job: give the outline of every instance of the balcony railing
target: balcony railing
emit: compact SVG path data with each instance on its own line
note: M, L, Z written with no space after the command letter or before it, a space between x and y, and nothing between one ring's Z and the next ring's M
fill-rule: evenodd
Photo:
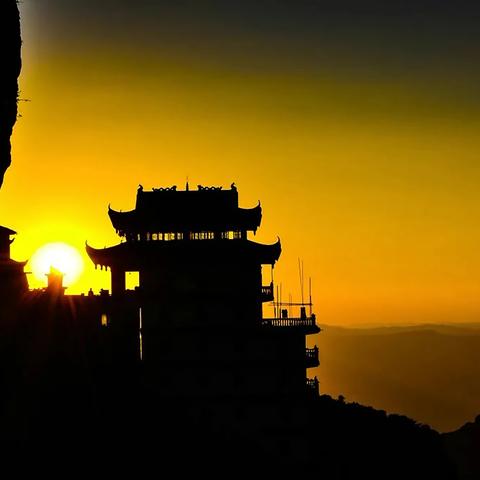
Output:
M262 302L274 301L273 286L273 284L269 284L271 285L261 287L261 298Z
M307 333L317 333L321 330L316 324L315 314L312 314L310 317L298 318L283 317L279 318L266 319L262 319L262 326L270 328L295 329L297 330L302 329L307 331Z
M319 382L317 378L317 377L312 378L314 379L306 378L306 383L307 391L311 394L317 396L319 395Z
M307 368L315 367L319 366L320 362L319 361L319 350L317 346L313 347L315 348L306 348L306 360Z

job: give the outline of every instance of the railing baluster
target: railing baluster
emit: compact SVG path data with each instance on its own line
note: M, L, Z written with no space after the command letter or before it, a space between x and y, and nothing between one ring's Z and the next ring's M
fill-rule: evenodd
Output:
M279 327L316 327L315 317L310 317L308 318L281 318L267 319L263 319L262 322L264 326Z

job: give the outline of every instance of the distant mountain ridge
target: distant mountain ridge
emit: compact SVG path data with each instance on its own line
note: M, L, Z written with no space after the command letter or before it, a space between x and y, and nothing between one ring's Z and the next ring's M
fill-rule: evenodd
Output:
M397 421L411 432L430 431L428 425L439 431L448 432L440 434L446 462L454 469L446 476L460 480L476 480L480 478L480 387L478 380L480 373L480 323L470 324L431 324L400 326L354 328L322 325L322 332L315 340L320 347L321 363L317 373L323 393L338 396L347 405L343 415L355 414L355 421L347 428L356 430L355 422L363 422L362 417L368 418L368 423L384 414L389 436L400 434L395 432ZM423 440L433 447L437 437L432 433ZM364 441L375 442L376 435L370 432ZM417 478L438 478L433 471ZM386 463L390 465L396 461L392 459ZM364 407L371 404L374 408ZM370 447L379 448L370 443Z
M321 391L334 397L344 395L347 401L368 405L388 412L403 414L429 425L441 432L455 431L480 412L480 324L442 325L425 324L416 326L401 326L366 328L351 328L323 325L323 331L313 340L320 348L321 365L315 373L321 382Z
M321 325L322 329L334 334L339 335L343 334L348 335L378 335L401 333L425 331L431 331L442 334L459 335L480 335L480 322L478 323L441 324L428 324L392 326L376 326L344 327L325 324Z

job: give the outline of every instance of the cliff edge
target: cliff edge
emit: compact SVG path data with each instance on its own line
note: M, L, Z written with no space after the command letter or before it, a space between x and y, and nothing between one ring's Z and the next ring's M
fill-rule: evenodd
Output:
M1 64L0 87L0 188L3 182L4 175L11 162L11 146L10 139L17 116L18 84L18 79L21 68L21 43L20 22L18 6L16 0L3 0L0 3L0 32L2 32L2 38L0 44L0 60Z

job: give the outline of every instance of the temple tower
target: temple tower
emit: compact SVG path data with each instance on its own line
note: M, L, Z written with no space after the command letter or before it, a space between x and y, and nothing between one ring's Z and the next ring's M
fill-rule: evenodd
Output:
M12 302L19 298L28 291L28 284L24 268L27 262L18 262L12 259L10 255L10 246L13 241L12 236L16 235L16 232L6 227L0 226L0 299L3 302Z
M274 425L282 409L279 405L292 405L318 393L318 382L306 379L306 368L318 365L318 348L306 349L306 335L319 332L313 315L307 316L304 309L297 318L281 317L268 319L262 317L262 303L273 301L273 283L262 279L262 269L273 268L281 253L280 241L268 245L255 242L247 238L259 228L262 216L260 204L252 208L239 208L237 187L233 184L230 189L198 186L196 190L179 191L176 187L148 190L138 187L135 210L123 212L109 208L108 214L117 233L124 241L112 247L97 249L87 246L87 252L94 264L112 269L110 326L125 324L125 331L140 333L136 356L140 358L147 380L162 398L189 403L191 408L214 424L251 426ZM127 272L139 272L139 287L134 291L125 290L125 276Z

